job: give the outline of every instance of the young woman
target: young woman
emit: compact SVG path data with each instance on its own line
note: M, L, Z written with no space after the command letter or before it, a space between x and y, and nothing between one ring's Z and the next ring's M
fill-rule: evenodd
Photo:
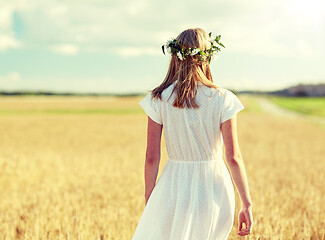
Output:
M210 61L223 45L219 42L220 35L213 39L204 30L197 28L183 31L176 39L167 42L162 50L172 54L168 71L165 80L139 103L148 116L147 143L145 167L145 197L146 205L133 236L131 240L208 240L227 239L234 223L235 195L231 179L232 178L236 186L243 204L238 217L238 235L244 236L250 234L253 225L252 206L244 164L237 140L236 115L244 107L234 93L224 88L216 86L213 82L209 66ZM163 127L168 158L160 177L156 183L160 160L161 137ZM223 144L225 145L226 161L231 173L231 177L225 164L223 160Z

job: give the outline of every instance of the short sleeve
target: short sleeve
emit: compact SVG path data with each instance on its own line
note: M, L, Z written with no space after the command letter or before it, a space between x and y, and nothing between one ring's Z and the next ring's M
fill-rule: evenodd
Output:
M238 98L234 93L228 90L226 90L224 95L225 99L223 105L221 113L221 123L222 123L230 119L234 116L240 111L244 109L244 107L243 105Z
M151 93L148 93L139 103L139 104L143 109L148 116L154 121L159 124L162 125L161 115L160 115L158 103L159 99L155 98L156 99L151 99Z

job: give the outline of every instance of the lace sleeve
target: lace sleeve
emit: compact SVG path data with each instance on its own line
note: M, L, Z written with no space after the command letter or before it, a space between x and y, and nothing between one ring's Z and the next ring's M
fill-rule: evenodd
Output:
M162 122L161 115L160 115L158 103L159 99L151 99L151 93L148 93L139 103L139 104L143 109L148 116L154 121L159 124L162 125Z
M222 109L221 114L221 123L222 123L230 119L234 116L240 111L244 109L244 107L243 105L236 95L232 92L228 90L226 90L225 93L225 98Z

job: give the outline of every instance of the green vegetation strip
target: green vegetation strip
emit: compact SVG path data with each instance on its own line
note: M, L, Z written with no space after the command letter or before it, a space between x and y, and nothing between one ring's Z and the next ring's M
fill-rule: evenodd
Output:
M20 115L41 114L132 114L143 113L142 109L133 108L130 108L126 109L45 109L35 110L31 109L25 110L14 110L0 109L0 115Z
M276 104L281 107L301 113L306 114L318 116L325 116L325 97L270 97L270 100Z

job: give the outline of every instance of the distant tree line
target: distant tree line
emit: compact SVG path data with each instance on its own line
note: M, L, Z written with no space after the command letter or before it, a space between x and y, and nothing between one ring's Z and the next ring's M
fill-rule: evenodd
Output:
M273 91L253 91L255 90L249 91L238 91L237 93L255 94L266 95L264 94L271 95L275 95L293 97L324 97L325 95L325 83L320 83L318 84L298 84L298 85L279 90Z
M325 96L325 83L318 84L301 84L287 88L275 91L237 91L234 89L229 89L236 94L244 93L251 94L268 94L285 96L304 97L318 97ZM0 95L7 96L21 96L19 95L26 96L26 95L33 96L110 96L123 97L140 96L146 93L81 93L61 92L39 91L0 91Z
M282 90L270 92L268 93L274 94L287 96L302 97L321 97L325 96L325 83L321 84L301 84L287 88Z
M2 91L4 90L0 91L0 95L5 96L115 96L119 97L134 96L139 96L143 94L139 93L92 93L79 93L63 92L59 92L39 91Z

